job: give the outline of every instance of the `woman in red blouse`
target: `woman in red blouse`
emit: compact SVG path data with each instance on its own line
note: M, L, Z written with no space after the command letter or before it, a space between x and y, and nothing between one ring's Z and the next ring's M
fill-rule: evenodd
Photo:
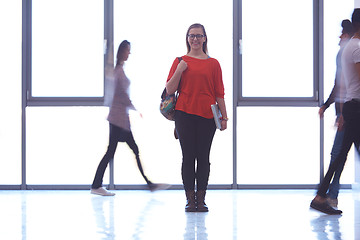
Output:
M210 163L209 158L212 141L216 130L216 126L212 115L211 105L217 103L222 115L221 130L227 129L227 115L224 97L224 90L221 67L217 60L208 56L207 49L207 38L204 26L200 24L193 24L189 28L186 34L187 55L182 56L181 62L176 58L173 63L168 77L166 87L168 95L179 90L179 95L176 106L175 123L177 133L179 138L183 156L182 169L182 178L187 200L185 211L190 212L198 211L201 212L207 212L208 208L205 203L205 197L210 170ZM195 190L195 179L196 181L196 193ZM194 163L197 162L196 168Z

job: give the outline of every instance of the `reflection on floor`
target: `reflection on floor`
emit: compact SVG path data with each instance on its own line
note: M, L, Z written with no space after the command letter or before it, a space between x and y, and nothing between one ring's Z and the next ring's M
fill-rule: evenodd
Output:
M309 209L310 202L314 195L315 190L208 190L206 201L210 211L206 213L184 213L185 197L184 192L179 190L168 190L153 193L145 191L116 191L115 197L104 197L92 195L87 191L0 191L0 239L7 240L39 240L44 239L51 240L58 239L65 240L80 239L109 240L113 239L130 240L178 240L203 240L264 239L308 240L315 239L328 240L332 239L355 240L360 239L360 192L352 190L342 190L339 199L339 208L344 211L342 216L329 216L313 210Z

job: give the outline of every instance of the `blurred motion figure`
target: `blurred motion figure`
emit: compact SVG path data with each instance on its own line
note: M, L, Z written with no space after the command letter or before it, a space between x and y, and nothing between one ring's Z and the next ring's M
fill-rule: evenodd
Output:
M354 143L357 153L359 153L360 135L360 8L356 8L353 12L351 21L354 28L354 36L349 40L348 44L344 47L341 59L342 73L343 73L346 92L345 99L342 110L342 114L345 126L344 132L344 136L340 151L338 155L330 165L328 170L324 178L319 185L317 193L315 197L311 202L310 207L327 214L338 215L343 212L330 206L326 199L327 195L326 194L329 188L330 182L333 177L335 172L340 166L345 164L349 150Z
M339 43L340 48L337 54L336 59L336 69L335 82L332 90L330 95L325 103L320 107L319 112L320 117L323 119L324 113L329 106L333 103L335 103L336 120L337 130L334 141L331 153L331 157L330 164L334 161L339 154L342 144L344 136L344 122L342 114L342 109L344 102L346 92L345 85L342 72L341 62L341 58L344 48L353 35L354 31L352 24L347 18L341 22L342 30ZM332 181L329 187L327 194L327 200L331 207L337 207L338 203L338 197L340 186L340 177L344 167L345 162L342 162L336 170Z
M129 97L129 91L130 81L126 76L123 67L129 56L130 52L130 42L124 39L119 46L116 57L116 63L113 78L113 84L110 84L110 88L106 94L105 98L106 102L110 107L108 118L110 131L109 136L109 143L107 151L100 162L97 169L91 188L91 193L94 194L104 196L112 196L116 194L106 190L102 185L104 173L109 162L113 159L117 146L118 142L126 142L135 155L138 167L139 170L147 184L149 190L153 191L167 188L170 186L166 184L154 184L148 179L144 173L139 155L139 150L132 134L129 117L129 110L136 110Z

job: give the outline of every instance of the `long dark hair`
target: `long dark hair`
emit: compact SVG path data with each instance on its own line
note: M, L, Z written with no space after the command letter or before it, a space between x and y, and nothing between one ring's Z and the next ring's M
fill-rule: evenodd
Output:
M355 32L359 32L360 28L360 8L355 8L353 12L351 21L354 28Z
M130 42L126 40L123 40L120 44L118 48L117 54L116 57L116 65L118 65L123 61L122 58L124 51L129 45L130 47Z
M348 19L346 19L342 21L341 25L343 30L342 29L342 33L347 34L351 37L354 35L354 28L350 20Z
M196 24L192 24L188 29L186 34L186 38L187 52L189 53L191 49L190 46L189 42L188 41L188 35L190 30L194 28L201 28L203 32L203 33L206 38L205 42L203 44L203 48L202 48L204 53L207 54L208 54L207 43L207 37L205 29L203 25L199 23L194 23Z

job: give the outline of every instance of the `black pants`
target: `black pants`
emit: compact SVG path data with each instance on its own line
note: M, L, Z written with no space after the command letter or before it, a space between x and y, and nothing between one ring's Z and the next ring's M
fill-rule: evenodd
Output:
M345 164L347 157L347 155L353 143L355 144L356 150L359 154L360 134L360 100L352 100L347 102L343 105L343 109L342 113L344 118L345 124L345 130L344 137L342 145L341 150L337 158L331 163L327 172L324 178L319 185L317 194L322 197L326 197L326 193L329 187L331 179L333 178L334 173L339 166Z
M110 123L109 145L107 151L102 159L99 164L96 173L92 186L93 190L94 189L101 187L103 179L104 173L109 162L113 159L116 149L118 142L126 142L133 152L134 152L139 170L147 183L148 184L152 184L147 178L144 173L139 156L139 152L138 147L134 139L131 131L127 131Z
M175 122L176 130L178 134L182 151L183 158L181 171L184 188L186 191L195 190L195 179L197 186L197 190L205 190L207 189L210 170L210 163L209 158L212 141L216 130L214 119L208 119L195 115L190 114L180 111L176 111L175 118ZM195 161L197 165L195 169Z

